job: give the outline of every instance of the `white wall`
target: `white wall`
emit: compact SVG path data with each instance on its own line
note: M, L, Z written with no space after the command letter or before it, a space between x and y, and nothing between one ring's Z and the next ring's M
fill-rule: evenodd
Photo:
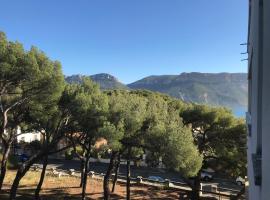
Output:
M249 99L251 106L250 113L251 111L252 131L251 137L248 137L248 171L250 187L249 188L249 200L269 200L270 198L270 145L269 140L270 142L270 0L263 0L263 17L262 23L260 24L259 15L259 0L251 0L252 4L249 41L249 53L253 50L252 67L252 82L251 91L252 95ZM251 155L256 153L258 147L261 147L262 161L262 179L261 186L255 186L254 181L253 164L251 159ZM261 26L263 35L259 35L259 24ZM263 39L260 50L259 38ZM251 55L250 55L249 64L251 64ZM258 141L261 142L261 146L258 146ZM261 141L258 136L261 134ZM263 74L260 78L259 73ZM261 104L261 110L259 109Z
M29 143L36 140L39 141L41 140L41 133L39 132L31 132L27 133L24 133L20 135L17 137L17 141L18 143L22 142L26 142Z

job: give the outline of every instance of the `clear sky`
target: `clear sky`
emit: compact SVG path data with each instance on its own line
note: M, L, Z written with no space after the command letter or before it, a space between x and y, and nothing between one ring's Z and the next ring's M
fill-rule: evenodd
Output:
M172 74L179 74L183 72L246 72L246 62L239 61L246 55L240 55L241 52L245 52L245 48L239 44L245 42L247 38L248 0L72 0L0 0L0 30L5 32L10 40L17 40L23 43L28 50L31 45L36 46L42 50L52 59L61 61L65 75L78 74L90 75L103 72L112 74L125 83L129 83L149 75Z

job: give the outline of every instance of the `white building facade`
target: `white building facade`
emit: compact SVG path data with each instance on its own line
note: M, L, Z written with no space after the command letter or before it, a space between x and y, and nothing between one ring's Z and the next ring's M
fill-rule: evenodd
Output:
M28 132L23 132L23 134L20 127L18 127L17 130L17 143L25 142L26 143L31 143L33 141L41 141L42 137L42 134L40 132L36 131Z
M249 56L248 68L249 90L249 101L247 117L248 131L248 160L249 196L249 200L270 200L270 121L270 0L249 0L250 5L249 14L249 30L247 47Z

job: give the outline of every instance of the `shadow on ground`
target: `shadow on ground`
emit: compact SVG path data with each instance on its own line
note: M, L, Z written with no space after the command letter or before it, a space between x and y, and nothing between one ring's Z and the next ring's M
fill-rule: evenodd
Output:
M179 199L178 195L179 191L169 190L163 190L159 189L152 187L154 188L150 188L147 190L134 190L133 192L131 188L131 195L132 199L137 199L135 200L144 199L149 199L166 200ZM80 193L76 194L69 194L66 189L77 188L79 187L63 187L61 188L56 188L46 189L42 190L41 199L42 200L79 200L81 199L81 195ZM20 187L17 193L17 200L33 200L34 198L34 194L35 190L36 189L27 187L29 188L24 187ZM87 195L89 200L103 199L103 193L88 193L87 192L86 197ZM9 194L9 190L5 190L0 193L0 199L3 200L8 200ZM112 200L116 200L125 199L125 196L123 196L116 194L111 194L111 198ZM91 198L91 196L100 196L100 198ZM161 196L158 199L157 196Z

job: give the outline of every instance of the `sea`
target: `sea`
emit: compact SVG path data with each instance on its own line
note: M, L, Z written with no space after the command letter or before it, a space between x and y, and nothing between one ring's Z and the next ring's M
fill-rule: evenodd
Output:
M232 109L233 112L235 116L243 118L245 118L247 110L247 107L243 107L245 106L241 107L236 107Z

